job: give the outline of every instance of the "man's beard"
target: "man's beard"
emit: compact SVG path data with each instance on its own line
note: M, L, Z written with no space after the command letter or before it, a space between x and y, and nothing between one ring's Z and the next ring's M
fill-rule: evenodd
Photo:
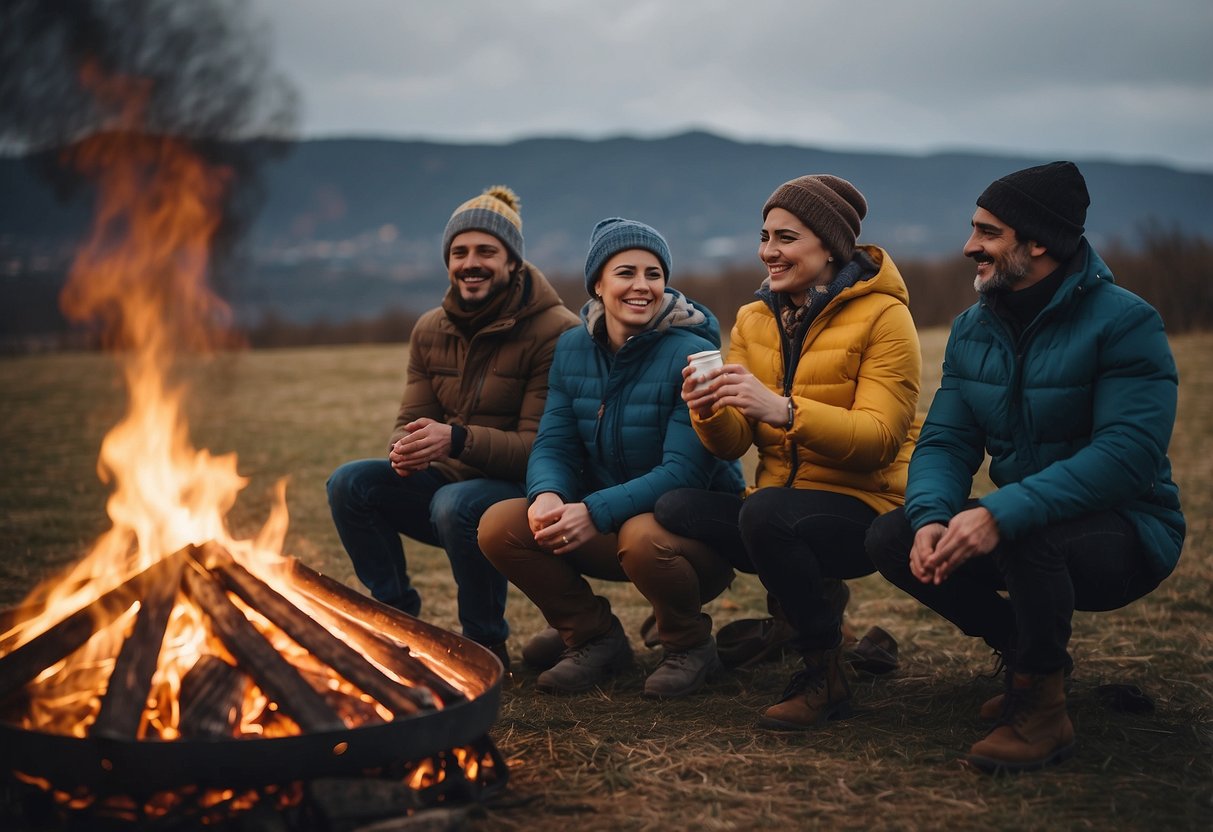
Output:
M474 268L462 271L456 277L461 280L465 277L485 277L490 281L486 292L481 296L469 299L464 297L458 286L456 286L457 302L460 309L466 312L475 312L484 308L494 301L509 285L509 280L498 283L493 283L493 274L490 270Z
M1031 255L1027 244L1017 244L1001 257L992 257L982 254L973 255L972 259L979 263L994 263L993 274L984 282L980 276L974 277L974 289L982 295L1012 291L1028 276L1032 266Z

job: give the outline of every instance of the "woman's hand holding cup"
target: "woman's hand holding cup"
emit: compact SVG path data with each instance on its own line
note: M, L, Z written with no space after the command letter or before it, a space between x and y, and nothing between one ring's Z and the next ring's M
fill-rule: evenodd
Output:
M682 371L684 381L681 394L688 407L701 418L706 418L711 415L716 398L715 389L711 382L722 372L723 362L719 350L708 350L688 356L688 365Z

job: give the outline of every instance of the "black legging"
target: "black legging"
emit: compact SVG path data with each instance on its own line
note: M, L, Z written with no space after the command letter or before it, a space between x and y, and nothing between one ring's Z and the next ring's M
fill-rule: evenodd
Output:
M823 603L823 578L849 579L870 574L876 570L864 550L864 537L877 512L856 498L828 491L774 487L757 490L744 500L735 496L695 489L677 489L660 497L653 513L660 524L672 532L707 543L741 571L757 574L767 591L777 599L798 635L794 646L802 652L837 647L841 639L841 618Z

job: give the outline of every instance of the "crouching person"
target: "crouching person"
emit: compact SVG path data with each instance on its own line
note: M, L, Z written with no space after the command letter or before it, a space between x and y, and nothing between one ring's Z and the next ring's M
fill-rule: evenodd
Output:
M652 227L634 221L614 218L601 221L594 230L584 272L591 299L580 312L583 325L560 336L550 374L548 398L527 469L527 498L501 502L484 513L478 539L486 558L539 607L550 627L531 639L522 652L529 665L550 666L537 678L537 688L553 693L589 690L633 661L629 642L608 601L594 593L584 576L633 583L652 605L665 658L644 684L646 696L675 697L695 692L719 666L709 618L700 608L732 583L732 567L706 545L663 530L652 517L656 499L670 489L686 486L740 493L744 485L739 465L714 459L700 444L679 391L687 355L720 346L719 328L713 315L668 286L671 259L667 243Z
M804 660L777 701L763 710L758 725L772 730L808 731L851 712L851 691L844 666L842 623L848 592L843 582L875 571L864 548L865 534L876 516L901 504L915 434L921 355L904 282L889 253L877 246L855 244L868 202L849 181L815 173L779 185L764 205L758 254L768 273L754 301L739 310L725 366L706 372L702 384L688 366L682 393L692 413L692 425L707 448L722 458L737 459L757 447L755 487L744 497L680 489L662 497L654 513L664 528L701 540L731 558L734 568L756 574L787 617L792 645Z
M494 651L508 670L506 603L508 583L486 560L477 546L476 532L482 511L497 501L522 495L527 457L543 410L547 379L558 336L577 321L537 267L525 260L519 199L508 187L496 186L460 205L450 217L443 234L443 254L451 282L440 307L423 314L411 333L405 390L386 457L348 462L334 471L326 485L333 521L359 578L376 599L411 615L420 615L421 597L411 583L401 535L443 548L450 560L463 634Z
M969 750L968 762L985 772L1032 770L1070 757L1075 733L1066 711L1065 676L1072 664L1068 651L1073 610L1101 611L1120 608L1150 592L1176 565L1186 530L1167 452L1176 413L1177 374L1162 322L1150 305L1115 285L1109 269L1082 235L1089 197L1083 176L1071 162L1057 162L1012 173L994 182L979 196L964 254L978 263L974 285L981 299L956 319L946 348L941 386L932 404L911 461L905 507L879 518L869 530L866 548L885 578L998 652L1006 669L1004 694L982 705L983 716L999 718L995 728ZM985 453L991 456L990 476L998 489L976 501L969 499L971 483Z

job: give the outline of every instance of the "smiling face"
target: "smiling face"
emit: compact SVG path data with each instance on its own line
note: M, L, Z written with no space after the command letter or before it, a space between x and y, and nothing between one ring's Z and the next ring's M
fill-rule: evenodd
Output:
M594 286L595 294L601 298L606 314L607 336L616 350L630 337L644 330L660 309L667 277L656 254L642 249L630 249L615 254L605 263Z
M448 260L448 271L451 282L458 290L460 306L466 310L474 310L482 307L499 294L509 285L511 274L517 265L510 257L507 247L496 237L483 231L464 231L452 239Z
M831 255L817 235L786 209L775 207L768 212L762 227L758 252L760 258L767 268L771 291L786 293L798 305L803 305L808 290L814 286L827 284L835 275L837 271L830 259Z
M1014 230L984 208L977 208L971 222L973 230L963 250L964 255L977 262L977 271L974 280L974 289L981 294L1005 291L1013 291L1027 286L1034 270L1033 253L1038 246L1031 242L1019 242Z

